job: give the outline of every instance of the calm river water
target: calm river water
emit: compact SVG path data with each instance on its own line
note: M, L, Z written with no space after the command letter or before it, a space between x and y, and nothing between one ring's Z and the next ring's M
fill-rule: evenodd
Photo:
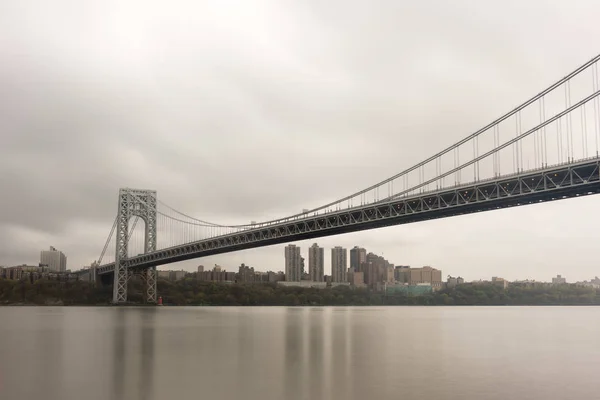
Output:
M391 399L600 399L600 307L492 307L273 308L51 308L0 307L0 400L93 400L242 399L246 400Z

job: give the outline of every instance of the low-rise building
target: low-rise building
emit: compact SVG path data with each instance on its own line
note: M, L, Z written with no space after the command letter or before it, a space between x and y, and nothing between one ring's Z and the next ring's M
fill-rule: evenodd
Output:
M501 287L503 289L507 289L508 285L508 281L503 278L497 277L492 277L492 284L495 286Z
M360 271L361 272L356 272L351 268L350 267L350 272L347 273L347 277L350 285L353 287L362 288L365 286L364 277L364 272Z
M428 284L432 286L433 290L440 290L444 285L442 281L442 271L429 266L425 266L421 268L412 268L404 266L400 267L396 267L394 274L396 281L400 283L405 283L412 286L422 284Z
M303 281L281 281L276 284L285 287L297 287L310 288L323 289L327 288L327 283L325 282Z
M220 266L216 265L211 271L197 272L197 278L199 281L218 282L235 282L236 278L236 272L228 272Z
M176 281L184 279L187 273L186 271L182 270L173 270L175 271L170 271L169 279L172 281Z
M558 285L559 284L566 284L566 278L562 277L561 275L557 275L557 277L553 278L552 279L552 284Z
M253 283L258 280L259 282L261 278L259 275L257 278L254 268L247 266L243 263L239 266L238 272L237 279L236 281L240 283Z
M446 284L447 289L448 288L453 288L459 285L464 284L464 279L461 277L456 277L448 276Z
M384 287L385 294L392 295L397 294L413 296L418 296L427 294L433 292L433 287L429 284L421 284L409 285L405 283L395 283L393 284L386 284Z
M24 264L17 266L0 268L0 278L12 280L29 280L32 282L42 279L57 280L78 280L80 275L72 273L68 270L62 272L52 270L46 265L36 265L38 266Z
M157 278L162 279L169 280L170 271L166 270L157 270Z
M596 277L594 278L596 279L592 279L589 281L585 281L577 282L576 285L580 286L589 287L597 289L600 289L600 278Z
M277 283L275 282L285 281L285 274L281 271L277 272L269 271L267 273L268 278L267 281L271 283Z

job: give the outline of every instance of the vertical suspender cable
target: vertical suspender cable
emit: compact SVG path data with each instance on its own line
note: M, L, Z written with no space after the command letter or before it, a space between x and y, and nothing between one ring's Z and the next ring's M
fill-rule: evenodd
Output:
M574 143L573 132L572 117L572 113L568 113L570 114L567 114L569 127L568 125L570 144L570 160L573 161L574 159ZM567 92L568 103L567 107L571 107L571 89L570 80L568 80L567 83Z
M476 159L477 157L476 152L476 148L475 139L472 141L473 145L473 158ZM473 177L474 181L478 181L477 180L476 166L474 166L473 171Z
M570 147L569 126L569 114L565 114L565 132L567 144L567 154L566 161L569 162L570 160ZM568 95L569 81L567 81L564 86L565 90L565 95L564 93L565 101L565 109L569 107L568 104Z
M594 100L595 107L594 108L594 124L595 134L596 154L597 158L599 155L600 119L600 100L596 97ZM592 65L593 90L594 93L600 89L600 78L598 75L598 64L596 63Z
M543 128L543 132L542 137L544 145L543 156L544 161L543 162L546 167L548 163L547 148L547 129L545 125ZM543 103L542 110L542 114L543 120L545 123L546 119L545 98L543 95L542 100L542 105Z
M586 108L586 104L585 104L580 108L581 118L582 142L582 152L583 150L582 158L587 158L588 154L587 153L587 127Z
M533 135L534 149L534 168L538 168L539 153L539 149L540 131L536 131ZM539 108L539 122L541 125L541 101L538 102Z
M519 160L521 171L522 171L524 167L523 154L523 139L518 141L519 156ZM522 132L522 112L519 112L518 115L519 132L519 136L521 136Z
M494 154L496 158L495 170L496 176L499 176L501 172L501 166L500 151L495 151ZM498 147L500 143L500 126L498 123L496 126L496 130L494 140L495 143L494 148Z
M517 143L515 143L511 145L511 146L513 157L513 170L515 173L518 169L517 156ZM518 121L516 115L515 116L515 125L516 135L518 135L517 127L518 123Z
M562 118L560 118L556 121L557 123L557 143L558 149L557 147L558 155L558 163L562 163L563 162L562 155Z

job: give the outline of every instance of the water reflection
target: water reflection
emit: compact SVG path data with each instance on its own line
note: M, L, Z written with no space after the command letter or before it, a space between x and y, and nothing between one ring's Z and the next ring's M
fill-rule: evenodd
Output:
M64 338L59 334L61 325L64 323L64 315L61 309L46 309L41 311L35 321L36 325L35 336L31 352L28 356L31 361L35 369L31 377L32 381L25 387L30 395L35 395L35 390L31 382L42 387L49 393L57 397L62 396L63 362L63 356L65 352L64 343ZM39 359L41 359L41 362L34 362Z
M348 309L314 308L287 308L283 322L285 327L284 362L286 399L318 399L349 398L350 393L349 389L352 379L350 359L351 345L351 315Z
M284 357L285 363L283 367L285 374L285 390L290 399L294 398L301 399L305 398L305 393L302 391L307 387L303 383L307 381L307 369L310 367L306 361L307 357L307 347L305 330L308 330L308 311L303 308L287 308L283 322L285 329L285 347Z
M155 360L154 356L155 352L155 341L156 317L157 309L151 307L149 308L144 308L140 315L142 324L141 329L141 348L140 367L141 375L139 381L139 399L142 400L148 399L154 391L153 388L155 369Z
M113 386L112 390L112 394L115 400L120 400L124 399L125 391L125 377L127 358L126 353L127 349L126 344L126 318L125 313L128 311L122 308L115 309L113 325L112 326L113 359L112 372L112 382Z
M424 307L390 308L47 308L0 308L0 399L79 400L157 400L185 398L264 400L320 400L407 399L490 400L511 398L536 399L597 398L596 374L600 367L600 309L591 307L479 308L428 308Z
M153 388L155 368L155 331L156 327L155 318L157 312L155 308L127 309L118 307L113 314L112 331L112 346L113 350L112 359L112 397L116 400L125 400L136 399L145 400L151 398L153 394Z

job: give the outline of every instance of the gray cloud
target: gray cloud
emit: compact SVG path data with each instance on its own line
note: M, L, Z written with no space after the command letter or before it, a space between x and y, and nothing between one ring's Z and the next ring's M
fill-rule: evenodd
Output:
M36 263L40 249L53 245L66 251L72 269L87 264L99 255L114 218L118 188L126 186L156 189L161 200L199 218L227 223L241 223L278 217L339 198L396 173L469 134L596 54L595 39L600 36L595 2L582 0L573 5L557 1L484 3L472 0L408 2L311 1L203 2L100 2L55 1L49 4L25 0L11 1L0 4L0 255L0 264ZM352 234L317 241L325 246L360 244L398 264L430 264L469 279L491 277L550 279L551 274L562 273L571 279L585 279L598 273L588 244L600 239L589 218L600 201L594 197ZM183 268L219 263L233 269L241 261L265 269L283 269L282 245L183 263Z

